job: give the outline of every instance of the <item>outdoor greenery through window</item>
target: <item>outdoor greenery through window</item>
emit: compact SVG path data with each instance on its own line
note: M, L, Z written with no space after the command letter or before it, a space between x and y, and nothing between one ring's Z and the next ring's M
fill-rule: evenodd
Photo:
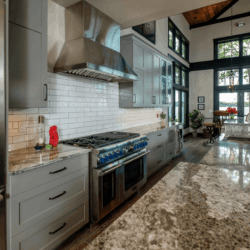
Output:
M230 70L218 71L218 77L219 81L218 82L218 86L229 86L231 81L231 85L233 81L234 83L234 85L239 85L239 70L237 69L232 70L234 71L234 75L232 78L232 76L230 77L231 68Z
M189 59L189 42L185 37L180 31L177 27L171 20L172 19L167 19L169 20L168 31L168 44L170 49L174 51L180 56L184 59L188 61Z
M248 33L249 34L244 34L242 35L225 38L220 39L216 39L214 40L215 46L215 59L219 59L234 58L239 57L250 56L250 34Z

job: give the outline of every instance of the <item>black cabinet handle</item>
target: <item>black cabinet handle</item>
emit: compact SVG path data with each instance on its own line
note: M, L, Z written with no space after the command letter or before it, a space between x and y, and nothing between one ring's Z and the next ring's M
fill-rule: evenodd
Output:
M174 153L172 152L168 155L172 155Z
M45 91L46 96L44 100L45 101L47 101L47 95L48 97L47 92L48 87L47 84L44 84L44 85L46 88L46 93Z
M161 161L157 161L157 163L161 163L163 161L159 160Z
M136 103L136 94L134 94L134 103Z
M162 136L162 134L157 135L160 136Z
M63 171L67 169L65 166L64 168L53 172L50 172L50 174L55 174Z
M66 192L65 190L63 193L56 196L52 198L49 198L49 200L53 200L58 198L67 193Z
M64 223L63 226L62 226L53 232L48 233L51 234L51 235L56 233L60 230L64 228L66 225L66 223Z

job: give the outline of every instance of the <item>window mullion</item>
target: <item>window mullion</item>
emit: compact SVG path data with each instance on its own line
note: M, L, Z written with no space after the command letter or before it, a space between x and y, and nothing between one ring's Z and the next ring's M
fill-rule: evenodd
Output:
M243 38L240 38L239 43L239 57L242 57L243 55Z

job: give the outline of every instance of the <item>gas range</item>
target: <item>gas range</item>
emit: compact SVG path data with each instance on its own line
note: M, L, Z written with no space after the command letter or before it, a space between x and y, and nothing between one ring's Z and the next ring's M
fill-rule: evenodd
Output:
M69 145L91 148L92 150L91 154L92 156L91 166L94 168L98 168L128 156L146 147L148 143L146 142L147 136L140 136L140 134L134 133L118 132L110 132L97 134L89 136L71 139L62 141L61 143Z
M107 132L84 137L77 138L63 141L61 143L75 146L91 148L89 177L90 179L90 212L91 224L93 225L113 210L144 185L147 180L147 154L150 152L146 150L146 146L148 145L147 136L133 133L117 132Z

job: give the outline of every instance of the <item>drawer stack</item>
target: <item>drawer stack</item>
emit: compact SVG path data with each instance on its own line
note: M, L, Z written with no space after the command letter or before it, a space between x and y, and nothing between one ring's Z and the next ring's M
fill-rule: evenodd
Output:
M78 156L36 169L27 172L22 174L11 176L11 191L10 206L11 210L10 227L10 242L12 250L47 249L52 249L84 225L89 222L89 178L88 173L89 157L87 153L83 155Z
M150 154L148 156L147 160L147 164L148 176L155 172L156 171L173 158L174 158L175 154L176 138L175 128L170 128L168 129L162 130L159 132L154 132L149 134L148 137L148 143L147 150L150 150Z

